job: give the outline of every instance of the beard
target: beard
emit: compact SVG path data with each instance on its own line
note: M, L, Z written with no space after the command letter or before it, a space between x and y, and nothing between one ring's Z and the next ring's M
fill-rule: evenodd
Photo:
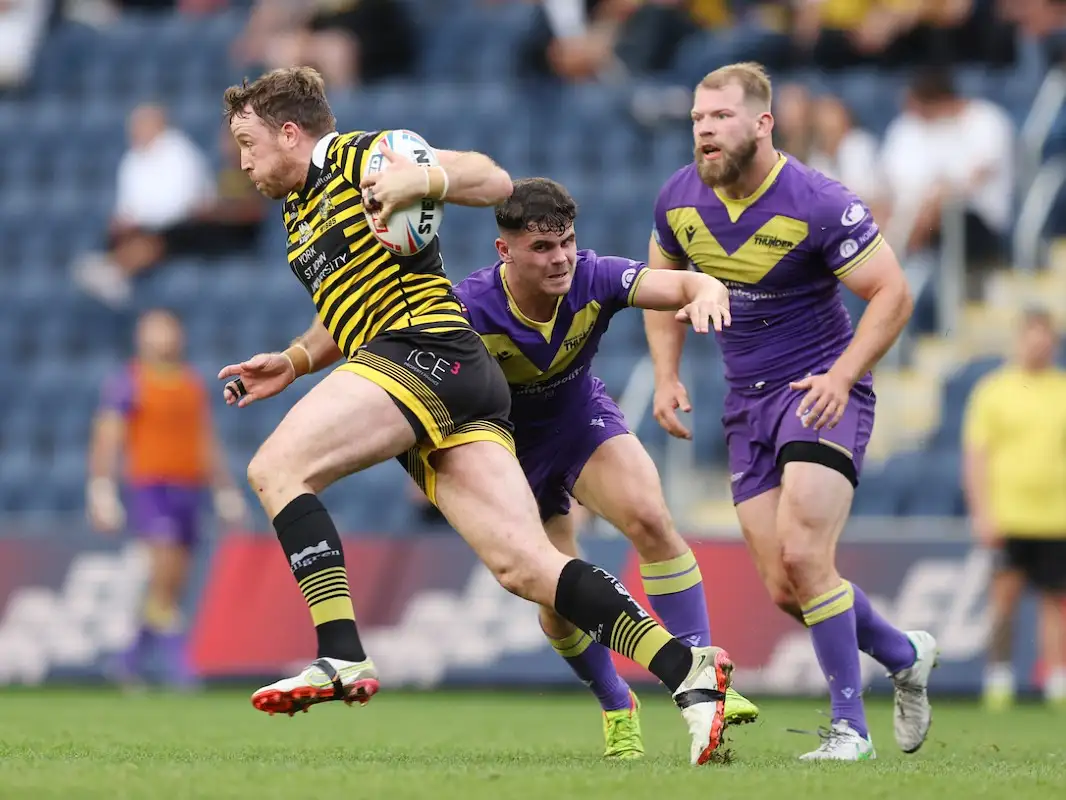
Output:
M284 199L290 193L277 182L269 181L260 183L258 190L261 194L269 199L274 200Z
M703 183L711 188L727 186L736 183L753 162L757 152L757 139L753 136L733 150L720 149L719 158L711 161L704 160L702 145L696 145L694 149L694 155L699 175Z

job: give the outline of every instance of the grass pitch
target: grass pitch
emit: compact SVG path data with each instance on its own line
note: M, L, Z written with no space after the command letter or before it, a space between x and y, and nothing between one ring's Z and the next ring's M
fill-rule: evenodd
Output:
M903 756L894 746L888 702L875 699L868 707L879 760L863 764L806 764L794 758L817 745L816 738L786 732L786 728L813 729L827 720L817 713L826 703L770 700L761 703L763 716L758 723L730 730L726 746L733 754L732 762L695 769L687 765L687 742L683 724L665 694L646 687L642 693L647 759L633 763L605 763L601 758L600 715L593 699L583 694L485 693L429 694L384 692L363 709L328 703L292 718L255 712L246 693L219 691L185 697L159 693L130 697L106 690L33 690L0 692L0 798L258 798L487 800L537 798L595 800L708 798L712 797L845 800L948 800L952 797L1066 798L1066 715L1024 704L1008 714L990 716L974 705L949 701L937 702L931 738L916 756Z

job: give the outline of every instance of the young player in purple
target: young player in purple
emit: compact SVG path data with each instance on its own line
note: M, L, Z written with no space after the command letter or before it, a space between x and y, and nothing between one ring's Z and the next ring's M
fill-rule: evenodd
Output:
M143 539L148 550L150 570L140 630L120 663L117 678L124 683L139 683L143 677L146 657L158 650L165 680L173 686L187 686L191 681L180 609L191 559L199 540L201 503L208 488L214 486L216 511L225 522L236 523L244 517L244 501L231 479L211 425L207 392L200 377L182 362L182 329L177 319L165 311L149 311L139 320L137 328L137 358L105 385L102 404L95 420L90 455L87 508L92 525L101 532L116 533L128 522L132 532ZM118 487L120 473L127 487L124 505Z
M613 314L627 307L666 309L701 333L729 325L728 294L721 282L697 273L650 272L643 263L577 249L574 228L577 205L563 186L542 177L515 181L512 196L495 210L500 236L496 241L500 261L469 276L454 288L466 314L507 377L512 397L511 417L519 460L531 485L550 541L564 553L577 556L576 532L569 512L571 496L621 530L637 547L645 589L653 608L673 635L692 646L708 646L711 638L700 570L693 553L674 528L664 501L656 468L599 379L591 375L591 362ZM540 607L541 625L553 646L598 698L604 711L605 756L617 758L638 758L644 753L636 697L616 671L607 648L545 606ZM725 700L725 722L753 721L759 710L730 689Z
M760 64L729 65L708 75L695 91L692 115L696 161L673 175L659 193L649 260L650 267L679 269L689 262L729 286L733 325L719 335L729 387L724 416L734 502L744 535L774 602L809 627L815 651L830 688L833 722L820 747L803 758L863 761L875 757L861 697L860 648L888 668L895 686L895 736L904 752L915 752L926 738L931 718L926 686L936 657L936 641L925 631L902 633L878 615L860 589L842 578L835 568L835 547L847 518L873 424L875 400L870 370L891 346L910 317L912 303L903 272L864 204L844 187L772 147L771 84ZM677 377L685 330L666 315L647 313L645 326L656 371L655 416L672 435L690 438L674 411L689 410L688 398ZM839 282L869 302L855 333L839 295Z

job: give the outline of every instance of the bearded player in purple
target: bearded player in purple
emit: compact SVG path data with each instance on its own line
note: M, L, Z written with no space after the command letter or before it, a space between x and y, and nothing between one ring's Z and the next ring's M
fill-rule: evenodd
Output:
M576 529L569 512L571 496L621 530L634 544L640 557L643 583L653 609L674 636L693 647L710 645L709 623L700 570L693 553L673 527L654 463L629 429L620 410L589 368L612 315L627 307L666 309L701 333L729 325L728 292L718 280L695 273L650 272L643 263L577 249L574 228L577 205L564 187L544 177L515 180L512 196L495 210L500 236L496 241L500 261L471 275L454 288L468 318L502 368L512 391L511 415L518 457L536 498L548 537L562 553L577 554ZM541 625L552 646L601 701L606 758L640 758L644 753L637 698L616 671L608 649L543 605L540 610ZM726 676L721 677L726 699L719 718L728 724L754 721L759 709L728 687ZM731 669L724 652L716 649L725 674Z
M832 723L820 747L802 758L853 761L875 758L861 697L860 648L887 668L895 686L895 739L908 754L921 748L932 721L926 686L936 658L936 641L926 631L900 632L879 615L861 590L841 577L835 566L835 548L848 516L875 416L871 369L892 345L910 317L912 302L903 272L865 206L847 189L772 147L771 84L760 64L729 65L709 74L695 90L692 115L696 161L669 178L657 200L649 267L680 270L689 262L729 286L733 325L719 335L729 388L723 420L729 455L733 497L743 533L765 584L778 606L807 626L831 695ZM656 372L655 416L672 435L690 438L674 412L690 406L677 374L685 330L666 314L647 313L646 328ZM869 303L855 332L839 294L838 281Z

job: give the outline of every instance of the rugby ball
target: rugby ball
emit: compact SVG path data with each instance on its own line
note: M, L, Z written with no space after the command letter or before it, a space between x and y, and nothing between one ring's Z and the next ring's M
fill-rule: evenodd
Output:
M375 237L388 250L398 255L408 256L420 252L432 242L441 224L443 215L443 203L425 198L407 207L394 210L386 223L381 220L377 212L369 209L373 195L372 188L365 190L364 203L364 214ZM369 151L362 177L389 169L390 163L381 151L381 145L385 144L394 152L424 167L437 166L438 162L435 152L421 136L411 130L397 129L388 132L381 136Z

